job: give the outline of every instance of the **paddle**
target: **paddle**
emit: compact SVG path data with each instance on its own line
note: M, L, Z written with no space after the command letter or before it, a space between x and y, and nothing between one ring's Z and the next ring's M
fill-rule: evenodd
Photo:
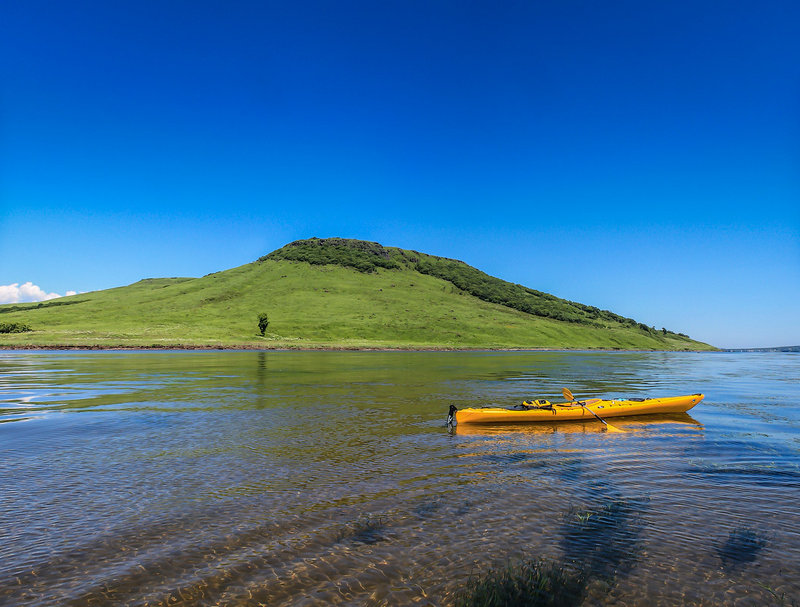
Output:
M562 393L566 399L572 402L576 402L582 407L593 415L605 425L608 431L615 432L623 432L625 431L611 425L580 401L576 401L573 395L569 389L563 387Z

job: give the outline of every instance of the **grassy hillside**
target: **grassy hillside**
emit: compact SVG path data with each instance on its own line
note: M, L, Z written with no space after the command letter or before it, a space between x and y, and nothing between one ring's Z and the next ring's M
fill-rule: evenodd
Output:
M649 328L630 319L493 278L461 262L361 241L337 239L313 239L290 244L252 263L199 278L146 279L129 286L72 296L37 304L0 305L0 324L30 325L32 332L0 333L0 346L140 346L412 348L548 348L707 349L711 347L676 333ZM270 323L263 338L258 332L258 313L268 312Z

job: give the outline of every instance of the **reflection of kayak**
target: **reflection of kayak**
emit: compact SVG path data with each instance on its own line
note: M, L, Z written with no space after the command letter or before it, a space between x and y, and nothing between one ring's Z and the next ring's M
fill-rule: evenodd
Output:
M582 402L584 406L569 402L552 404L546 401L537 401L527 402L514 408L488 407L460 409L456 411L456 420L458 424L479 423L513 423L598 420L588 409L603 418L650 414L685 413L704 398L703 393L683 396L659 398L605 400L601 399L590 399Z
M541 434L561 434L605 432L605 428L601 423L589 424L579 420L574 421L558 419L554 422L546 423L505 423L489 424L469 423L458 426L453 430L460 435L481 436L492 436L501 435L506 436L510 433ZM702 430L703 425L687 413L674 413L672 414L657 414L617 418L613 421L614 426L627 432L643 432L657 429L661 431L678 430Z

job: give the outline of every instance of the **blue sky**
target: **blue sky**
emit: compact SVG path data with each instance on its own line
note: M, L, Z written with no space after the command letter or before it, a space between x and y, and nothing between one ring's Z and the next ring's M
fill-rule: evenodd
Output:
M800 344L800 49L796 34L800 5L795 2L358 2L18 1L4 2L0 120L0 286L33 284L47 294L104 289L155 276L198 276L246 263L297 238L336 236L359 238L461 259L493 275L677 331L723 347Z

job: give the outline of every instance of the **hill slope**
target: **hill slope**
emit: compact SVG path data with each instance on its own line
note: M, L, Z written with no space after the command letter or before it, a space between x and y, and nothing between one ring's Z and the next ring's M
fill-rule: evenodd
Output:
M67 297L37 304L0 305L0 323L26 323L33 331L0 334L0 346L259 347L428 348L537 348L708 349L712 347L669 331L657 331L631 319L494 278L462 262L358 240L313 239L294 242L250 264L198 278L147 279L128 286ZM269 314L270 323L265 338L258 335L257 316L261 311Z

